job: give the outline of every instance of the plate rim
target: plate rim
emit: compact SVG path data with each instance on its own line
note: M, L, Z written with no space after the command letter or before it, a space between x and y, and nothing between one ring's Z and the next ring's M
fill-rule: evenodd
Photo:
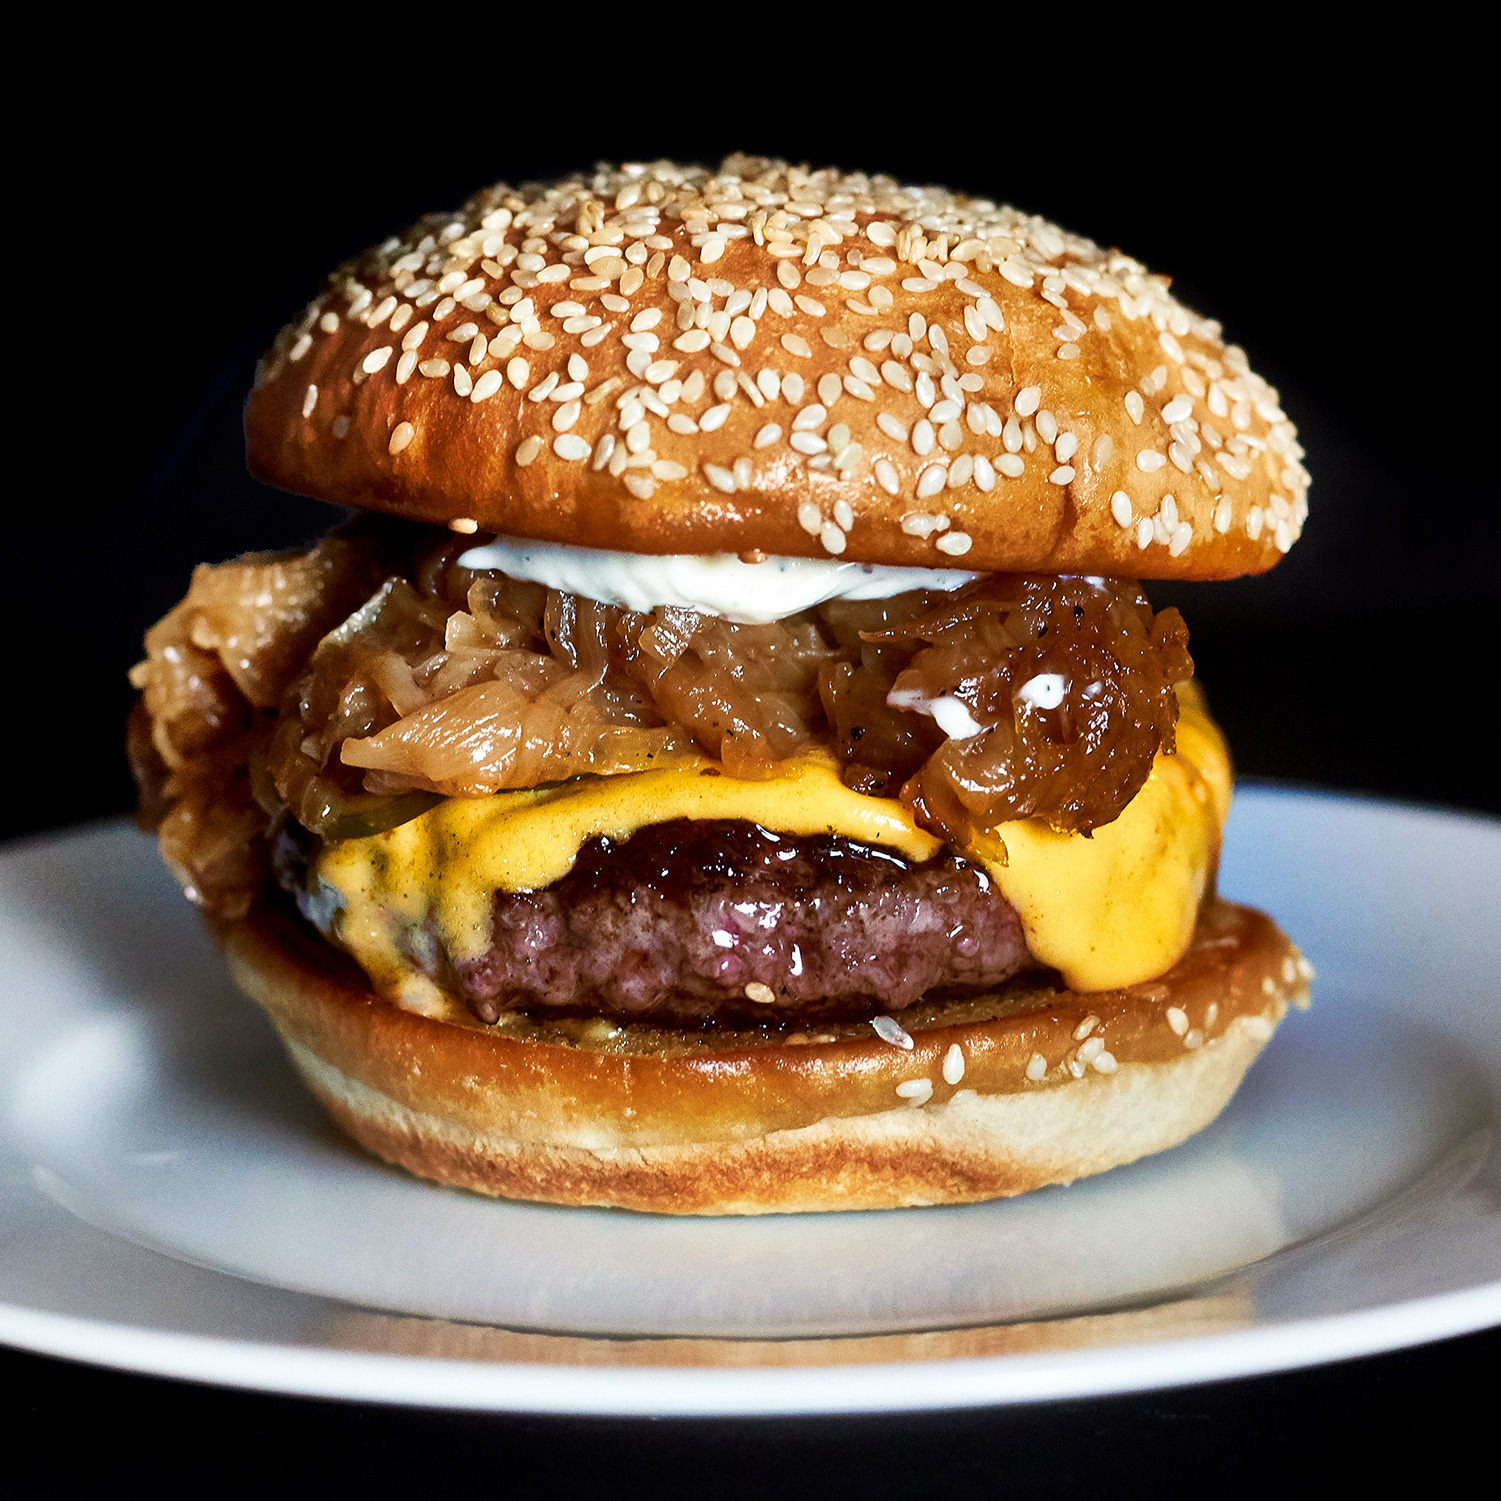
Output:
M97 1365L117 1371L265 1393L443 1409L579 1416L800 1416L940 1411L1111 1396L1259 1376L1400 1350L1501 1326L1501 1279L1466 1289L1340 1314L1219 1333L1095 1348L893 1363L733 1366L502 1362L298 1345L157 1329L0 1304L0 1342L30 1353Z

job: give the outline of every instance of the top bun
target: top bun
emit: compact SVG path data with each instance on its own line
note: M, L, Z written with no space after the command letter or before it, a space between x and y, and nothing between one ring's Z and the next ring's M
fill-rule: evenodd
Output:
M941 190L736 155L714 172L667 163L635 164L517 190L499 184L343 266L263 360L246 415L251 470L289 490L455 528L647 553L756 552L933 567L1216 579L1265 570L1294 542L1307 510L1302 451L1273 391L1208 321L1172 299L1165 278L1034 216Z

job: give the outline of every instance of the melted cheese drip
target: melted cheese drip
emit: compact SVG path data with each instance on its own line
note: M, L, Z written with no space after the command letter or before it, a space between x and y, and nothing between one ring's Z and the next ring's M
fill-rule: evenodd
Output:
M916 863L935 857L943 843L917 826L905 804L855 793L841 784L835 762L822 752L784 761L766 781L737 781L706 760L662 770L574 781L552 788L449 800L394 830L324 847L315 866L335 934L363 965L379 990L413 1009L445 1015L449 1003L411 964L431 942L429 917L451 956L476 959L488 948L492 892L537 890L568 874L584 841L602 835L621 842L643 826L679 819L743 819L789 834L833 834L894 849ZM1019 914L1030 950L1078 991L1111 988L1150 979L1166 970L1185 950L1213 871L1230 796L1230 766L1222 738L1195 693L1185 694L1176 755L1158 755L1147 781L1117 820L1086 837L1054 832L1040 818L1003 823L961 853L982 863Z

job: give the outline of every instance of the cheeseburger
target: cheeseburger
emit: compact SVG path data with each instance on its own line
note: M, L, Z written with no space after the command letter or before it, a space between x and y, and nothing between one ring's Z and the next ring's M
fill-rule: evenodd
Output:
M1178 1143L1218 1114L1290 1004L1305 1004L1308 968L1268 917L1215 897L1215 868L1232 785L1226 749L1195 688L1184 620L1150 605L1139 580L1228 578L1270 568L1299 535L1308 483L1294 429L1242 353L1135 261L1005 206L893 181L734 156L715 172L657 161L515 190L499 184L343 266L264 358L245 414L250 469L261 479L355 512L307 550L199 567L185 599L148 633L129 739L143 806L170 868L212 921L240 986L269 1013L303 1079L343 1129L381 1158L440 1182L513 1198L696 1214L868 1208L984 1200L1096 1173Z

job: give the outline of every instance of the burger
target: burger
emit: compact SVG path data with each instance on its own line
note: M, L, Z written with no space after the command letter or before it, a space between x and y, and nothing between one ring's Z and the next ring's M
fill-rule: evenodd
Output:
M1027 213L933 188L737 155L713 171L658 161L480 194L341 267L263 359L246 411L249 468L261 480L350 510L316 545L197 569L185 598L148 633L129 738L145 822L309 1087L347 1134L381 1158L441 1183L519 1199L689 1214L881 1208L991 1199L1093 1174L1182 1142L1220 1112L1290 1004L1306 1004L1308 967L1269 918L1214 894L1232 770L1196 685L1183 618L1149 604L1141 579L1224 579L1270 568L1299 536L1308 480L1293 427L1243 354L1140 264Z

